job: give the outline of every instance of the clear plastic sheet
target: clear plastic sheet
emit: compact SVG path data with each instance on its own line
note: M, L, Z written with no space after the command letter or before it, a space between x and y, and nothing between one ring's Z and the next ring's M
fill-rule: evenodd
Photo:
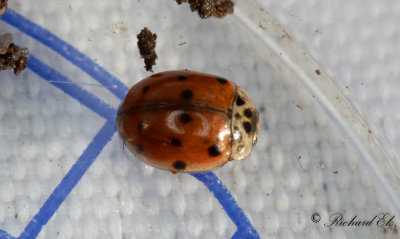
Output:
M365 221L383 213L399 216L399 166L395 157L386 153L387 146L375 138L377 134L355 108L338 84L296 41L291 34L269 16L264 1L236 1L235 13L223 19L201 19L185 5L179 6L172 1L105 1L95 4L75 1L49 2L44 0L37 3L18 1L10 5L1 24L2 33L11 32L19 45L28 47L31 54L29 68L16 78L9 72L1 72L0 91L0 238L26 237L53 238L346 238L388 238L396 235L394 227L359 227L327 226L332 215L339 212L349 219L356 215ZM231 162L212 173L199 175L180 174L176 175L144 165L123 150L114 125L115 110L127 88L150 74L144 70L136 45L136 34L145 26L157 34L157 51L159 58L154 70L190 69L223 76L248 90L261 114L261 130L259 140L251 157L239 162Z

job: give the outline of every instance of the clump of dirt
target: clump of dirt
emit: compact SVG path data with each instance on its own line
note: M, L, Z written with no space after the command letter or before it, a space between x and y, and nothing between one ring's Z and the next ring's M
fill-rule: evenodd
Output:
M8 2L8 0L0 0L0 17L3 15L7 8Z
M29 53L27 48L22 48L18 46L13 43L13 35L9 33L0 36L0 70L14 69L14 75L19 75L21 71L27 67L27 62L29 57Z
M141 32L137 35L138 41L137 43L141 57L144 58L145 66L146 70L152 72L152 66L156 64L155 61L158 57L155 51L157 35L152 33L152 32L145 27L145 28L141 30Z
M206 18L213 17L222 18L226 16L228 14L232 14L234 11L234 2L231 0L176 0L176 1L179 5L183 3L189 3L192 11L197 11L200 17L202 18Z

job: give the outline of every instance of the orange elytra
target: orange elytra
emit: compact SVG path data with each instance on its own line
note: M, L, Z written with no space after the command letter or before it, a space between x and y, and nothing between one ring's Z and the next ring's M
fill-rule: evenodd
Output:
M225 78L207 74L185 70L181 71L168 71L155 74L135 84L128 92L118 112L116 120L117 130L124 141L125 147L138 158L155 167L169 170L174 173L181 172L199 172L208 171L221 166L231 160L241 160L250 154L257 140L259 129L259 114L248 94L241 88Z

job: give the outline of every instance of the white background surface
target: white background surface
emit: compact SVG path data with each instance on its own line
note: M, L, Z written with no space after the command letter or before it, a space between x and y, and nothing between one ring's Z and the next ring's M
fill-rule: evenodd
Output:
M231 163L215 171L250 219L262 238L353 238L357 236L365 238L396 238L395 232L375 227L365 228L328 228L310 221L311 214L318 211L325 220L335 212L344 212L349 216L356 215L365 219L389 209L376 190L375 186L346 135L340 132L310 94L261 43L247 35L245 27L239 25L233 16L222 19L201 20L184 5L179 6L172 1L104 1L95 3L76 1L14 1L9 3L9 7L55 34L80 50L129 86L149 75L144 69L136 47L136 34L145 26L158 34L157 45L158 60L154 70L159 71L186 68L225 76L248 90L258 106L264 108L260 139L252 156L244 161ZM175 175L145 166L123 151L120 140L115 136L40 234L39 238L230 238L237 229L209 191L199 182L188 174ZM258 1L261 7L277 21L316 61L323 74L331 77L339 89L360 111L373 133L380 138L392 157L397 157L400 140L397 127L400 123L399 96L400 33L397 26L400 22L400 4L396 1L271 1ZM0 92L0 228L14 236L19 235L103 124L104 120L27 69L17 78L10 72L1 72ZM89 76L46 47L2 22L0 26L1 33L12 32L17 45L28 46L30 52L75 82L92 82ZM100 87L81 84L112 106L117 107L120 101Z

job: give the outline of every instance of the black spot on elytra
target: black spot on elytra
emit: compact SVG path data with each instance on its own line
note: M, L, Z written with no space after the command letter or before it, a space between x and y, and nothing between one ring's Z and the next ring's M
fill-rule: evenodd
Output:
M252 128L251 123L247 122L243 122L243 128L245 129L246 133L250 134L248 133L250 133Z
M227 80L222 78L216 78L217 81L222 84L226 84L227 82Z
M237 106L241 106L241 105L245 104L245 101L241 98L238 96L236 100L236 104Z
M182 161L175 161L172 166L173 166L174 169L181 170L185 169L186 165L186 163Z
M245 108L244 114L246 117L251 118L252 116L252 112L248 107L246 110Z
M209 155L213 157L219 156L221 154L221 150L220 147L216 146L218 145L214 145L210 147L209 146L208 151Z
M193 97L193 92L191 90L187 89L188 90L183 90L180 95L181 99L186 100L191 100Z
M137 154L141 154L143 151L143 147L140 145L136 145L136 152Z
M183 112L185 113L180 114L178 117L179 121L184 124L186 124L190 122L191 120L192 122L192 117L187 113Z
M171 140L171 145L178 147L181 147L181 141L179 139L173 138Z
M148 86L144 86L142 89L142 93L145 94L148 90L150 87Z
M235 116L236 119L240 119L241 117L242 116L238 113L236 113Z
M146 128L146 124L144 122L140 122L137 127L138 131L141 132Z
M179 81L183 81L187 79L187 76L182 75L178 75L177 78Z

